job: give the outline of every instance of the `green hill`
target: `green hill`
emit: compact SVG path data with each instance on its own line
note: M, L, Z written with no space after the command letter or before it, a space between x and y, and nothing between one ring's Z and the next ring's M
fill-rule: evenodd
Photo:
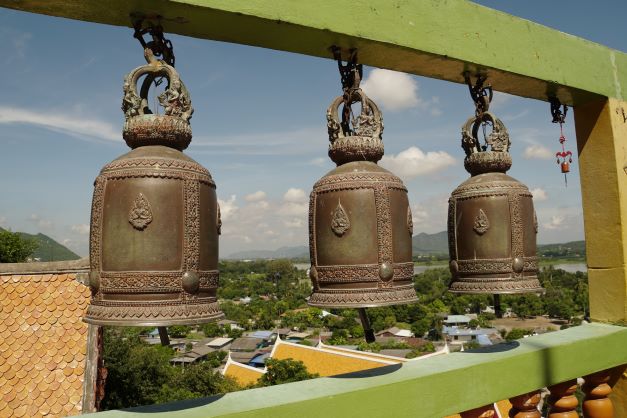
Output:
M448 254L448 240L446 231L442 231L434 234L420 233L412 237L412 251L414 255Z
M32 258L38 261L57 261L76 260L82 258L63 245L59 243L52 238L44 234L40 233L35 235L22 232L17 232L22 238L34 240L38 245L37 249L33 252ZM0 230L4 230L2 227Z

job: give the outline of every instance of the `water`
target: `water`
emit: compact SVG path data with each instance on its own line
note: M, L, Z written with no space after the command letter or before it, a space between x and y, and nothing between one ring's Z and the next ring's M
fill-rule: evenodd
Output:
M566 263L562 264L555 264L553 267L556 269L561 269L567 272L572 273L579 271L583 272L587 272L587 267L585 263ZM419 274L429 269L438 268L445 268L448 266L445 264L441 265L428 266L424 265L414 265L414 274ZM306 270L310 268L310 264L306 263L295 263L294 265L297 269L302 270Z

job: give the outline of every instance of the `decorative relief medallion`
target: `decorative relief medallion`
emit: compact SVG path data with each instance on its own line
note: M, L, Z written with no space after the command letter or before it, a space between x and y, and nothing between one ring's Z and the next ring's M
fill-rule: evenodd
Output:
M350 228L350 222L347 214L340 201L338 199L338 204L333 213L333 219L332 217L331 227L334 233L339 237L343 236L346 231Z
M476 217L474 223L473 229L477 234L482 235L489 229L490 225L489 221L486 214L485 213L482 209L479 209L479 213Z
M152 211L149 203L142 193L139 193L135 199L132 207L129 213L129 222L135 229L139 230L143 230L152 222L153 218Z
M407 211L407 225L408 231L410 235L413 235L413 219L411 210L410 206L408 206Z

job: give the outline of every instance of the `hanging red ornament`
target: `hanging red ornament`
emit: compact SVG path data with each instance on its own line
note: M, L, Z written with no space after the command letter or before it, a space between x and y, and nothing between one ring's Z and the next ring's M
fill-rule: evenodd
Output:
M570 170L570 163L572 163L572 152L565 149L565 145L566 139L563 132L563 125L565 122L567 111L568 109L566 105L561 105L559 99L555 98L550 98L551 109L551 113L553 117L552 123L559 123L560 127L560 134L559 141L563 150L556 152L557 164L560 165L561 171L564 174L565 184L567 188L567 174ZM559 109L562 106L563 111Z

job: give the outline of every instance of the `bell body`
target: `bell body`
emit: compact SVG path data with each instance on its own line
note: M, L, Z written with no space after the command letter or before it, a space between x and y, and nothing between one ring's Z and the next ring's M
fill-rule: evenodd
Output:
M482 152L466 157L466 168L474 175L454 190L449 200L448 229L450 268L453 278L449 291L460 293L479 293L502 294L539 292L543 291L537 278L538 267L536 253L537 222L531 194L526 186L504 173L512 163L508 153Z
M129 74L125 88L124 108L127 118L123 133L124 139L133 150L105 166L96 179L92 205L90 240L90 283L92 299L84 320L96 325L159 326L202 323L222 317L216 298L218 279L218 237L221 224L214 182L206 169L181 152L191 141L191 131L188 122L193 110L185 89L172 66L152 64L135 70ZM176 97L164 115L145 114L145 95L155 73L168 77L168 89L159 99L167 104L168 98ZM136 93L134 83L143 73L148 73L140 98Z
M218 212L215 185L208 171L178 150L162 146L145 146L136 149L105 166L96 180L92 207L90 284L95 292L85 318L87 322L102 325L156 326L205 322L221 316L216 297L218 278Z
M388 171L369 161L347 163L330 172L315 184L310 197L310 246L312 265L310 273L314 289L308 303L312 306L323 307L371 307L413 302L417 299L413 286L412 237L411 217L406 189L400 179Z

